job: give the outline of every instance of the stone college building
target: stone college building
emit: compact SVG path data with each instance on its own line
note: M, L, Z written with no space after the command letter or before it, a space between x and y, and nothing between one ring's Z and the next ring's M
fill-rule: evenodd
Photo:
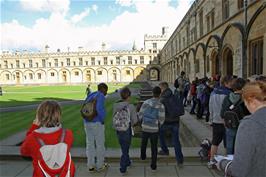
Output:
M20 52L12 53L5 52L1 55L0 66L0 85L9 84L19 85L20 84L66 84L96 82L127 82L136 81L159 80L173 82L177 76L182 70L186 72L188 78L192 80L196 77L201 78L206 76L210 77L217 74L222 75L235 75L246 78L252 75L266 74L266 0L195 0L186 14L169 39L167 36L167 28L164 27L161 35L153 36L144 35L144 49L139 51L133 46L132 51L108 51L104 50L104 44L102 51L82 51L82 48L77 52L63 52L49 53L47 45L45 52L33 53Z
M172 83L176 77L182 70L186 72L188 78L192 80L196 77L201 78L205 76L210 77L216 74L225 75L235 75L246 78L252 75L261 74L266 75L266 0L196 0L192 5L165 45L159 55L161 63L161 79Z
M144 49L137 51L134 43L131 51L109 51L105 50L105 45L103 42L101 51L85 51L80 47L78 52L60 52L60 50L54 53L49 52L49 45L45 46L45 50L42 52L33 53L25 52L17 52L13 53L5 52L1 55L0 66L0 84L3 85L40 84L73 84L86 83L109 82L129 82L136 81L159 80L160 74L160 64L157 57L158 54L168 39L167 35L168 31L168 27L162 27L162 35L144 35Z

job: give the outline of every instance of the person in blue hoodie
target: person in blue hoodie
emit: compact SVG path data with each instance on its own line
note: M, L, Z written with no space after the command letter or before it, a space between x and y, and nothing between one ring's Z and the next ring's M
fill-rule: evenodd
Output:
M104 147L105 139L105 132L104 121L106 113L104 106L105 99L105 95L106 95L108 90L108 86L104 83L100 83L98 86L98 91L93 92L88 95L85 101L86 102L96 98L96 109L97 113L96 117L94 117L92 121L87 121L89 120L84 119L84 125L86 136L86 146L87 164L90 172L104 170L108 165L104 163L105 153L105 145Z
M222 108L222 104L225 97L231 93L232 78L231 76L224 76L221 81L221 85L215 88L211 94L209 104L210 120L209 120L212 126L212 143L210 156L210 160L208 163L208 167L211 168L216 163L214 159L214 156L217 152L219 144L223 141L224 143L224 147L226 147L226 143L225 138L226 138L224 122L220 114Z

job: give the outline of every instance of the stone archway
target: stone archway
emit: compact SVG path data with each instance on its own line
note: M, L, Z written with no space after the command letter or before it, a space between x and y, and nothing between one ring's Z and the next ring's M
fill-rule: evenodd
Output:
M83 79L84 77L83 82L88 82L86 83L91 82L95 82L95 70L91 68L87 68L83 70Z
M212 62L211 67L211 75L214 76L218 74L220 74L219 60L218 53L217 51L213 51L211 55L211 64Z
M120 69L116 67L113 67L109 69L108 72L108 82L120 82L121 80L121 71Z
M233 53L231 49L227 47L224 51L222 57L223 55L223 75L233 75Z

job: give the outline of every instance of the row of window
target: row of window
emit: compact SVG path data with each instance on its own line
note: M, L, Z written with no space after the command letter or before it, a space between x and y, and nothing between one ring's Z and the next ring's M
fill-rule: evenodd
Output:
M144 56L140 56L140 62L138 63L138 59L132 59L132 56L128 56L127 64L131 65L134 61L134 64L140 64L144 64ZM115 61L117 65L120 65L121 63L121 58L117 56ZM54 67L59 67L59 64L58 59L54 59ZM91 65L96 65L96 60L93 56L91 59ZM81 58L79 58L78 66L83 66L83 59ZM69 66L71 65L71 61L70 58L67 58L66 61L66 65ZM33 66L33 60L27 60L29 61L29 65L28 65L31 69ZM42 59L42 67L46 67L46 60L44 59ZM16 68L20 68L20 61L18 60L16 60ZM106 65L108 64L107 57L104 57L104 59L103 64ZM8 68L8 61L5 60L4 63L4 68ZM99 60L97 60L97 65L101 65L103 63ZM48 67L52 67L52 62L48 62ZM126 60L123 59L122 62L123 66L124 65L126 64ZM37 61L35 64L36 68L40 67L39 66L39 64ZM85 61L85 65L87 66L89 65L89 61ZM113 65L114 65L114 61L112 60L110 60L110 64ZM75 66L77 65L76 61L73 61L73 66ZM10 67L10 68L14 68L13 64L11 62ZM26 68L26 64L24 62L23 64L23 68ZM61 62L61 66L64 66L64 62Z
M15 81L16 77L18 80L20 77L19 73L17 71L16 75L13 75ZM37 77L39 80L42 79L42 75L41 73L37 73ZM29 73L29 79L32 80L33 80L33 73ZM126 70L126 75L131 75L131 71L130 70ZM10 74L6 74L5 77L6 75L6 80L10 80ZM103 73L100 69L98 72L97 70L97 75L102 75ZM74 73L75 76L79 76L80 72L76 71ZM55 73L53 72L51 72L50 75L51 77L55 77ZM113 74L115 74L118 72L115 70L113 70ZM91 74L90 71L87 71L87 74L91 75L89 74ZM25 81L27 78L27 77L25 74L24 77ZM63 75L66 75L66 73L64 70Z

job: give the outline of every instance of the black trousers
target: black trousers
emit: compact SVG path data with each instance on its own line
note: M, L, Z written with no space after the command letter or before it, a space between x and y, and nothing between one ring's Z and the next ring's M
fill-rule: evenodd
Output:
M160 133L156 132L156 133L143 132L142 134L141 151L141 159L144 160L146 159L146 151L148 140L149 139L150 139L151 149L151 166L150 164L151 169L155 170L157 167L157 156L158 146L157 148L158 142L158 134Z

